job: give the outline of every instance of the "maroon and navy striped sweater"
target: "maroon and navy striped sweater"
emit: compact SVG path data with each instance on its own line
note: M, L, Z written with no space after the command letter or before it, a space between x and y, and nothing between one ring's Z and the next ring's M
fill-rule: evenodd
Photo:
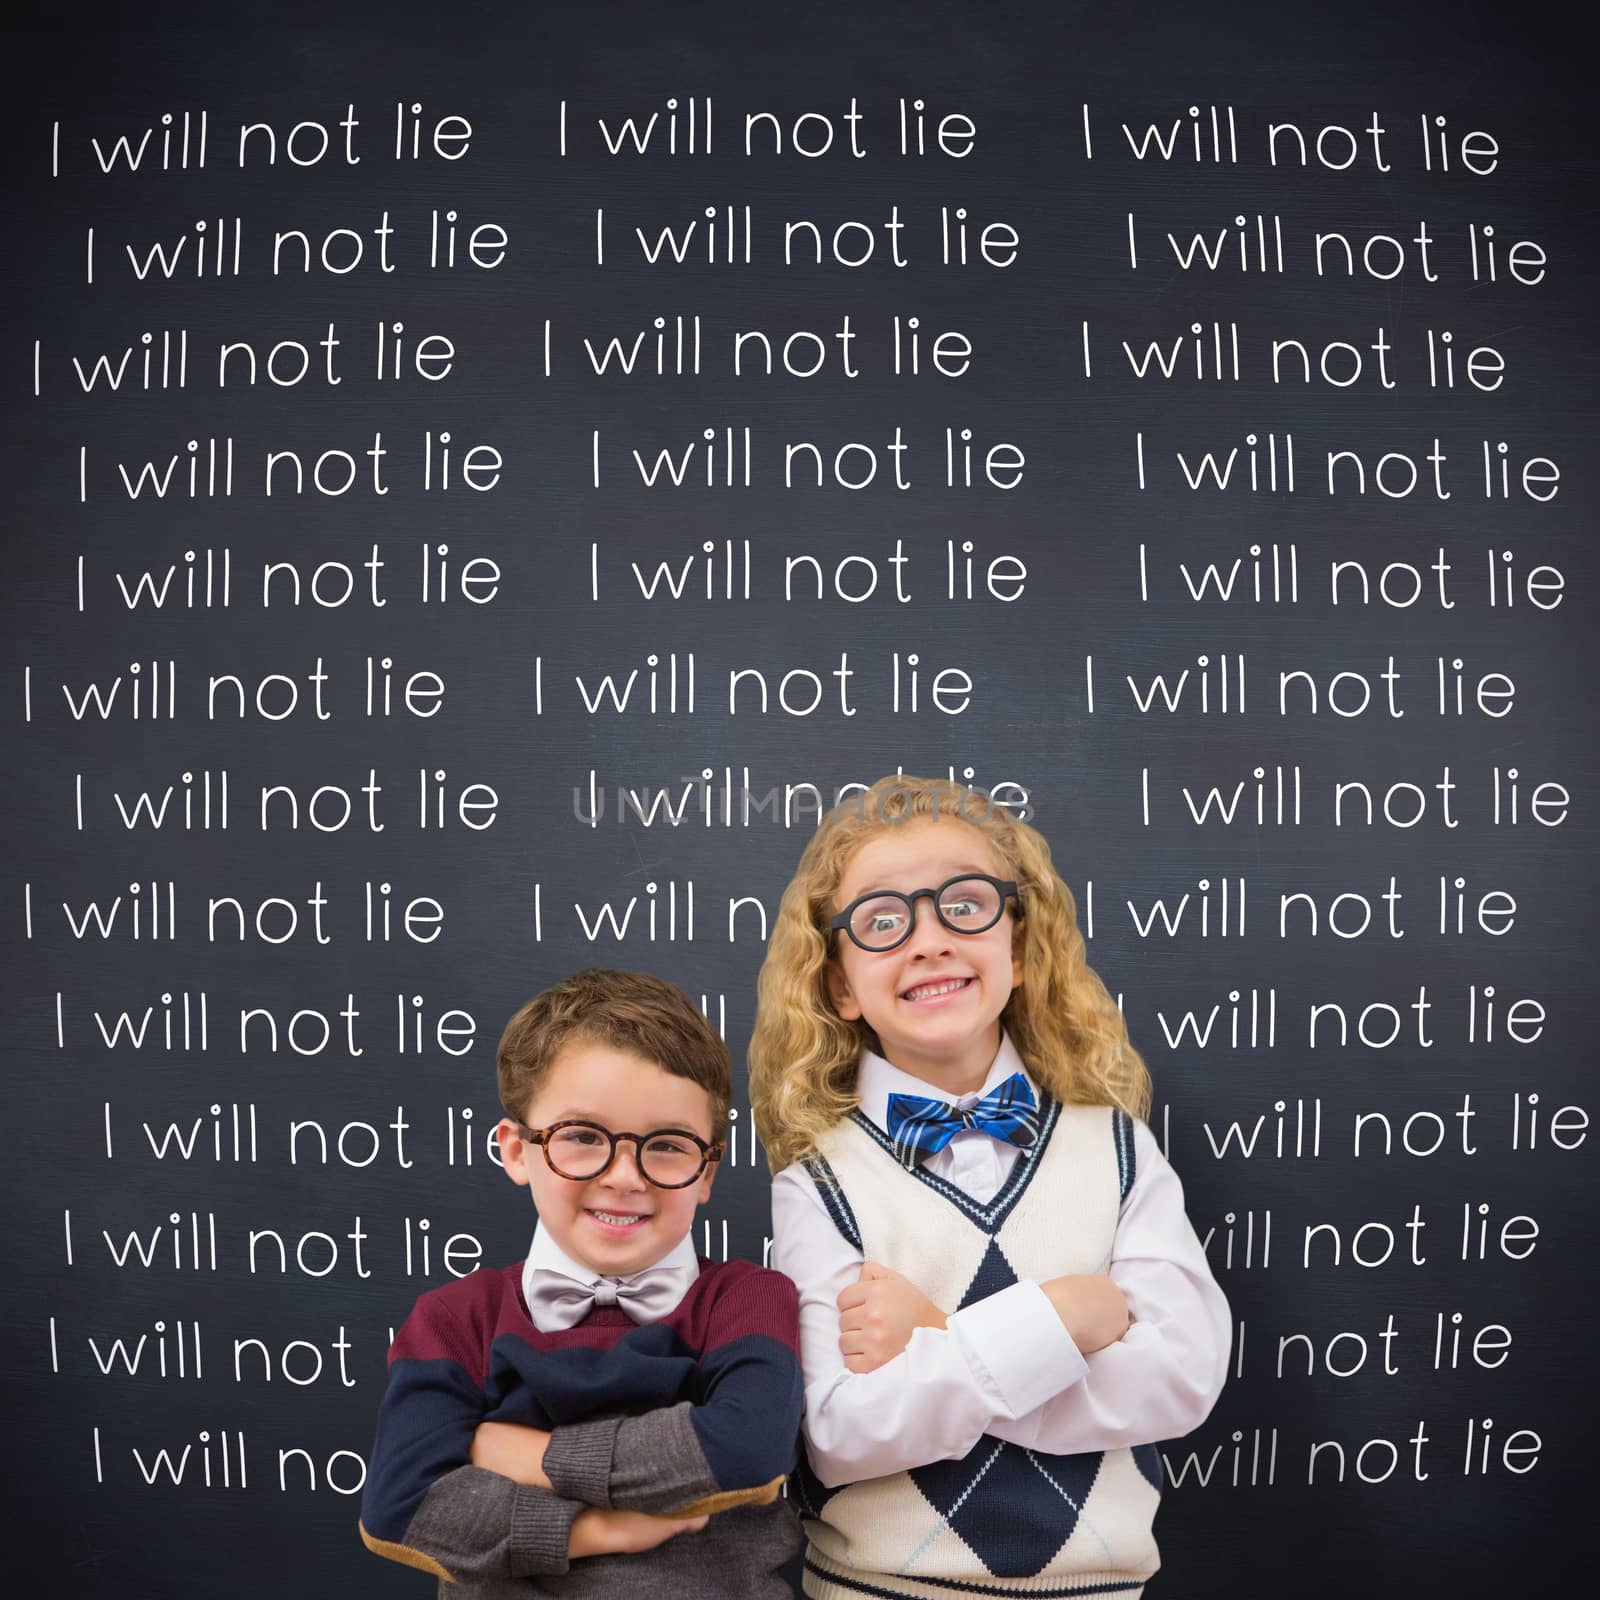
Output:
M538 1594L681 1597L789 1595L776 1573L800 1543L794 1518L776 1492L795 1461L803 1392L797 1352L797 1295L786 1276L740 1261L706 1263L678 1306L661 1322L635 1325L619 1307L597 1307L575 1328L545 1333L534 1327L522 1297L520 1260L500 1270L481 1270L422 1296L389 1350L389 1373L362 1502L361 1536L374 1552L436 1574L449 1600L486 1600ZM655 1513L716 1511L703 1531L677 1535L649 1553L567 1560L570 1524L585 1504ZM526 1486L469 1464L473 1432L482 1421L519 1423L552 1431L543 1464L554 1490Z

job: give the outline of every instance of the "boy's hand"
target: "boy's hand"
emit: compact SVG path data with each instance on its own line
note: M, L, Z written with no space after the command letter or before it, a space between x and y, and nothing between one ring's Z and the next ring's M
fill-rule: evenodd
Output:
M585 1508L574 1520L569 1534L568 1553L570 1560L601 1554L638 1553L651 1550L680 1533L698 1531L706 1527L709 1517L680 1518L657 1516L632 1511Z
M553 1488L541 1465L551 1436L549 1432L529 1426L488 1421L480 1423L475 1431L469 1457L473 1465L525 1484L548 1489Z
M839 1345L848 1371L859 1374L870 1372L886 1364L904 1350L918 1327L946 1328L945 1315L905 1278L876 1262L864 1261L858 1281L842 1291L836 1299L841 1313Z
M1066 1276L1046 1281L1041 1285L1078 1349L1086 1355L1119 1341L1129 1329L1131 1318L1126 1299L1118 1285L1106 1274Z

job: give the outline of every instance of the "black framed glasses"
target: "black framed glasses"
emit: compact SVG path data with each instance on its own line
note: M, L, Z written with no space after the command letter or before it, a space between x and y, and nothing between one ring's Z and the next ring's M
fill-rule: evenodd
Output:
M612 1132L597 1124L579 1119L567 1119L538 1130L517 1124L524 1141L541 1146L548 1166L559 1176L572 1181L586 1181L601 1176L614 1162L619 1142L630 1141L635 1144L635 1161L641 1175L652 1185L666 1190L686 1187L698 1180L708 1164L719 1160L724 1148L721 1142L708 1143L686 1129L665 1128L646 1133Z
M907 894L886 890L873 891L857 899L830 920L829 928L834 932L844 931L859 948L877 954L897 947L909 938L914 928L916 901L928 898L942 926L957 934L978 935L993 927L1003 914L1008 897L1020 899L1018 883L982 874L963 874L935 888L920 888Z

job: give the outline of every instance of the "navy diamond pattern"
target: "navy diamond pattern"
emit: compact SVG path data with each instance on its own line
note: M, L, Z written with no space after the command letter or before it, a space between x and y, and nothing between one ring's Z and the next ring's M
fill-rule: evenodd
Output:
M935 1462L911 1471L910 1478L946 1523L975 1551L989 1573L998 1577L1026 1577L1041 1572L1071 1534L1103 1460L1100 1453L1040 1457L1037 1464L1023 1448L985 1435L963 1460Z
M986 1251L971 1282L960 1301L960 1307L965 1307L1015 1284L1018 1280L1014 1271L995 1240L991 1237Z

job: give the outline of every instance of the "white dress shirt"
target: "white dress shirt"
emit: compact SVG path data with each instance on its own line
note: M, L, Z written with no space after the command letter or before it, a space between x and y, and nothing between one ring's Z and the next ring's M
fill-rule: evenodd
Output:
M587 1288L599 1283L604 1276L568 1255L541 1224L537 1224L524 1265L521 1280L524 1304L533 1304L532 1287L535 1273L540 1270L551 1271L572 1279ZM675 1268L684 1271L683 1286L684 1294L697 1277L700 1269L691 1236L686 1234L668 1254L640 1271L661 1267Z
M1231 1347L1232 1316L1184 1210L1182 1186L1145 1123L1134 1122L1135 1180L1121 1206L1109 1274L1127 1299L1133 1323L1120 1341L1086 1356L1081 1354L1038 1283L1021 1281L948 1316L946 1330L917 1329L903 1353L871 1373L851 1374L839 1347L838 1293L858 1280L864 1254L839 1233L802 1164L791 1164L774 1180L772 1264L799 1288L801 1353L805 1382L805 1432L814 1471L828 1487L964 1456L984 1433L1050 1454L1099 1451L1181 1437L1205 1420L1223 1386ZM946 1101L964 1109L1025 1066L1004 1032L993 1064L978 1092L956 1098L863 1049L858 1078L861 1111L887 1131L887 1098L896 1091ZM999 1191L1021 1151L977 1129L961 1130L924 1166L984 1203Z

